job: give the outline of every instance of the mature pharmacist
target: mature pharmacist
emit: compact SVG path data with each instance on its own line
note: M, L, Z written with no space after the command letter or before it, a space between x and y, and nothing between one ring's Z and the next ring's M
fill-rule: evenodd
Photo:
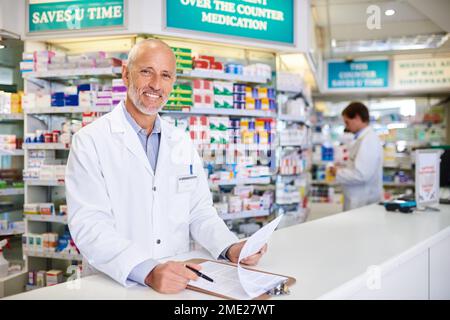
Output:
M227 227L214 208L211 195L201 159L187 135L161 119L158 113L167 101L176 79L176 59L170 47L158 40L143 40L130 49L127 65L123 66L122 78L128 90L126 100L115 107L113 111L80 130L73 138L66 173L66 191L70 232L89 267L106 274L124 286L136 283L149 286L162 293L175 293L184 289L189 281L197 278L196 274L185 267L184 263L171 261L160 264L159 259L189 251L190 235L216 258L226 258L236 263L243 245ZM241 262L251 265L256 264L267 249L266 245L261 251ZM200 265L190 264L194 268L200 271Z
M355 137L350 146L349 151L349 164L344 168L331 167L331 172L336 175L336 181L342 185L344 196L344 211L350 210L374 203L379 202L382 198L382 170L383 154L382 145L380 140L369 124L369 112L367 107L363 104L359 102L352 102L343 110L342 115L347 131L354 133Z

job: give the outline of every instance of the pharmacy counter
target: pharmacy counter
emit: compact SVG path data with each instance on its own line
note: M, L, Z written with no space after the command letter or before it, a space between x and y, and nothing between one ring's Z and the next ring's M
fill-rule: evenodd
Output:
M441 212L418 212L407 214L388 212L380 205L372 205L358 209L275 231L269 243L269 250L260 262L259 269L295 277L298 281L291 289L291 295L275 299L370 299L378 298L391 299L450 299L450 217L450 205L440 205ZM93 275L73 282L40 289L9 297L9 299L211 299L211 296L187 290L176 295L162 295L146 287L138 286L126 289L104 275ZM180 260L197 257L211 258L203 251L196 251L171 259Z

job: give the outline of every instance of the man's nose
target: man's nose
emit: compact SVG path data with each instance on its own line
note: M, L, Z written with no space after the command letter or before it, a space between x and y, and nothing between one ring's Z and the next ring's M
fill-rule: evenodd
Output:
M159 75L155 75L157 76L152 77L149 80L147 85L152 89L152 90L157 91L161 90L161 77Z

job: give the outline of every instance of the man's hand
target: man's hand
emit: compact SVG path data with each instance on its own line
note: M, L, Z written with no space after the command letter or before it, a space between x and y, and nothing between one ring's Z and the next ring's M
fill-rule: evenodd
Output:
M228 250L226 254L227 258L233 263L237 263L239 258L239 255L246 241L242 241L244 242L239 242L232 245ZM265 244L261 249L260 251L255 254L248 257L240 261L242 263L248 265L256 265L259 261L262 256L267 250L267 244Z
M201 266L197 264L186 264L180 262L170 261L165 263L157 265L147 276L145 280L146 284L151 287L155 290L161 293L177 293L185 289L189 280L197 280L198 276L192 271L185 267L185 264L197 270L201 270Z

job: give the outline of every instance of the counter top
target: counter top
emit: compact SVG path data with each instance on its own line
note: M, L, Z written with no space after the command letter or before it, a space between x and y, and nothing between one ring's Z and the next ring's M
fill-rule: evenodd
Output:
M368 267L376 265L384 273L410 258L428 246L450 236L450 205L440 205L440 211L418 212L407 214L396 212L387 212L380 204L364 207L324 218L285 228L275 231L270 240L267 254L261 260L256 269L292 276L297 279L297 283L291 287L291 295L273 299L323 299L344 297L366 282ZM104 275L98 274L83 278L71 283L65 283L32 291L10 297L6 299L186 299L212 299L215 297L187 290L178 294L164 295L143 286L125 288ZM204 251L194 251L175 257L170 260L186 260L192 258L212 258Z

